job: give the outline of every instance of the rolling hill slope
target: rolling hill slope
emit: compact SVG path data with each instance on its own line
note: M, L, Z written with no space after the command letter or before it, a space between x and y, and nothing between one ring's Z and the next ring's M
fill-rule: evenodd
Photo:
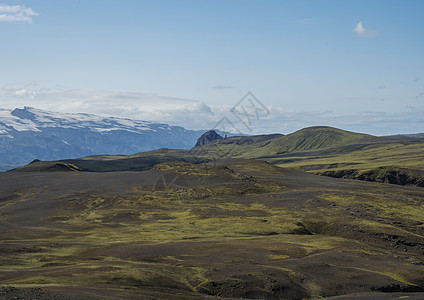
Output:
M64 160L57 162L38 162L18 169L18 171L41 170L49 171L60 170L73 170L97 172L110 171L137 171L150 169L157 163L175 160L198 163L229 158L257 159L264 160L278 166L334 177L348 178L408 185L424 186L424 139L418 137L398 136L377 137L369 135L351 132L329 127L309 127L284 136L279 134L251 136L238 136L220 139L190 150L162 149L130 155L103 155L91 156L79 159Z

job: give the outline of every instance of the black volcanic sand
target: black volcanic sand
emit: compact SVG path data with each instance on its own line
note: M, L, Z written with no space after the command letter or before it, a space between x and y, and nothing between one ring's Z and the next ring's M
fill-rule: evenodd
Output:
M71 172L16 172L0 173L0 299L196 299L220 297L224 299L254 298L261 299L308 299L312 298L347 299L424 299L424 189L323 177L275 167L261 161L227 160L212 164L199 165L177 162L163 163L148 171L97 173Z

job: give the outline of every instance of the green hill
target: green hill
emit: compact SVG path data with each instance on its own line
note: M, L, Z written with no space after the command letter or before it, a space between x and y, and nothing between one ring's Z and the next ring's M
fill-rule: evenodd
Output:
M306 150L321 149L325 149L349 145L360 142L364 142L373 136L363 134L346 131L335 128L319 126L321 127L311 127L299 130L280 139L273 140L268 147L274 151L278 151L277 154L282 153Z
M374 137L369 135L351 132L329 127L320 126L306 128L287 135L275 135L248 137L234 137L215 141L201 148L206 152L221 152L233 157L252 158L265 158L277 156L282 154L305 151L332 149L336 151L340 148L360 143L365 143ZM249 140L249 142L244 142L244 140Z

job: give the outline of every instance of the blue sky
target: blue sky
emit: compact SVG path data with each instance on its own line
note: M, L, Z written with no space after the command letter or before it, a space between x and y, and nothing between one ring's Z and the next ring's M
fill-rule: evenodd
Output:
M295 1L97 1L50 1L46 0L0 1L0 107L7 108L26 105L58 111L86 112L165 122L192 128L211 128L245 94L250 90L271 112L251 125L252 133L289 132L311 125L327 125L379 135L403 133L424 132L424 17L424 1L417 0Z

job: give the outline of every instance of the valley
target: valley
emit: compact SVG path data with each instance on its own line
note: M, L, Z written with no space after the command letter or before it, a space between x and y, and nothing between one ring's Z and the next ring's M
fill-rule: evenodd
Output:
M424 64L423 55L424 1L310 1L98 1L0 0L1 63L0 82L0 300L225 300L248 299L275 300L424 300Z

